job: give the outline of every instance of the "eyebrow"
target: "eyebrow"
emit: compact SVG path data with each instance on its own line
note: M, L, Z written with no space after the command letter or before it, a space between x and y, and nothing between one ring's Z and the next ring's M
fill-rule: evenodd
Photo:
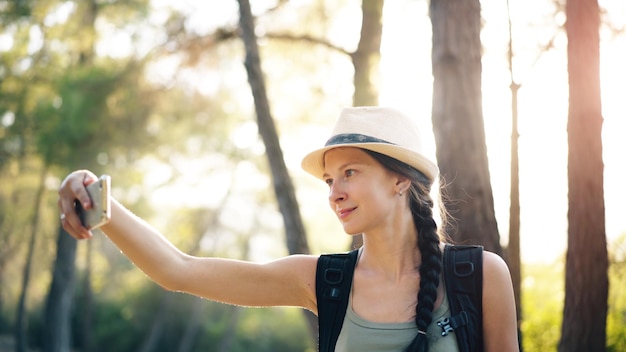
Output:
M342 170L352 165L361 165L365 164L364 162L354 161L349 161L341 165L336 169L341 170ZM325 172L322 176L322 178L330 177L329 176L329 174Z

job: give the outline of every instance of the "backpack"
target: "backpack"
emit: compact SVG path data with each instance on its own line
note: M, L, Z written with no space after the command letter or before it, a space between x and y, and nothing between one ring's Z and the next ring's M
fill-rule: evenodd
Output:
M454 330L457 340L460 352L483 351L482 322L482 246L445 245L443 256L443 277L451 313L451 317L438 323L444 337ZM333 352L345 317L354 270L358 256L358 249L346 253L330 254L321 255L318 261L316 276L316 291L318 308L319 352Z

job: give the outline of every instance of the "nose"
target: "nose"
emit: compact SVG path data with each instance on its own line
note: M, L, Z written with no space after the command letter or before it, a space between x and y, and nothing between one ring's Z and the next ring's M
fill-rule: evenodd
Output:
M329 203L333 204L345 200L346 196L346 194L343 188L344 187L341 187L339 182L335 182L330 186L329 193Z

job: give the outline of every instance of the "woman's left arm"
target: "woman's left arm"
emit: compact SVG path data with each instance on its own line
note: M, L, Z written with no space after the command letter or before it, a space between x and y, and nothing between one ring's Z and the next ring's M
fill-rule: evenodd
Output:
M506 264L501 257L493 253L485 251L483 257L483 328L485 351L489 352L498 351L519 351L516 310L512 283L510 273Z

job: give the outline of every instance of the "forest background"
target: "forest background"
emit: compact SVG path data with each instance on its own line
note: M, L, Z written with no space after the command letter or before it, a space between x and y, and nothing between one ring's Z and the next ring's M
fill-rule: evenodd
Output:
M86 351L294 351L315 350L306 320L299 310L290 308L246 309L221 305L161 290L128 262L103 235L71 246L59 227L55 193L63 177L73 169L86 168L113 176L113 195L160 230L183 250L191 253L263 261L290 253L266 155L267 145L258 135L255 106L244 64L247 54L240 39L238 2L166 1L0 1L0 185L0 350L51 350L47 333L56 277L66 277L72 295L61 297L59 308L71 319L69 329L56 331L69 339L58 344ZM555 351L560 338L565 291L565 253L568 233L567 142L568 88L564 3L536 0L506 4L500 1L482 1L482 107L494 209L502 246L507 247L509 228L511 141L511 78L519 84L520 251L522 258L522 336L525 351ZM354 104L356 87L354 60L361 39L362 3L346 1L256 1L252 4L268 96L285 163L292 178L311 253L343 251L351 245L326 205L324 185L299 170L301 156L322 144L341 108ZM605 220L610 262L606 350L626 350L625 242L626 224L622 202L626 197L626 167L623 162L626 101L620 89L626 79L626 4L618 0L600 1L602 23L600 27ZM385 2L378 74L371 79L377 89L377 103L405 110L423 126L428 151L435 158L435 138L430 134L433 79L431 62L432 30L428 1L400 0ZM76 272L59 272L60 262L70 257ZM509 66L509 18L511 26L513 74ZM71 253L57 254L62 245Z

